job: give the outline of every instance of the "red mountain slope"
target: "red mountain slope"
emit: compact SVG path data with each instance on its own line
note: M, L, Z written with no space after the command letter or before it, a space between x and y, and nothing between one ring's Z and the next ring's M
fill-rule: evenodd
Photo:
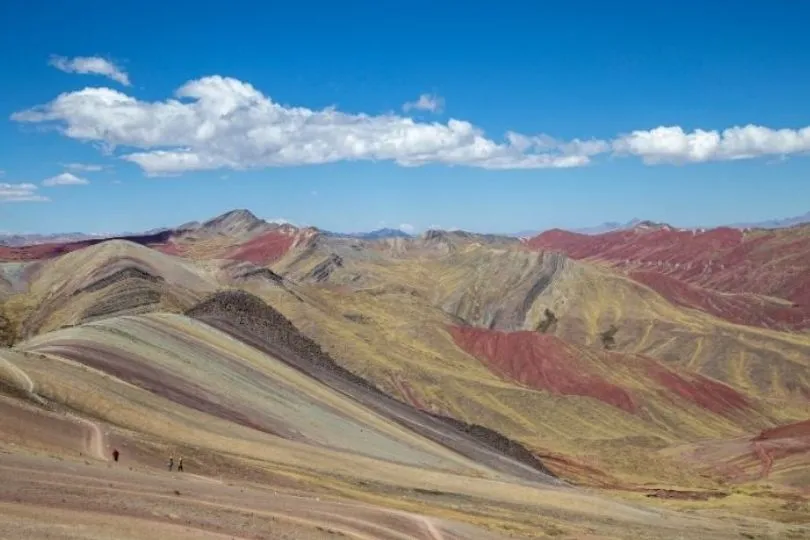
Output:
M533 332L502 332L470 327L451 327L450 332L456 342L461 348L482 360L496 373L504 378L517 381L529 387L548 391L555 394L591 397L629 412L635 412L637 405L630 393L618 386L610 383L596 374L588 372L588 368L572 346L555 336Z
M206 255L265 265L270 264L281 258L292 248L318 234L316 229L299 229L287 224L279 226L267 225L270 229L255 236L248 235L246 240L242 237L221 235L217 236L202 229L196 230L189 234L182 230L169 230L154 234L116 237L134 242L174 256L183 256L197 244L210 242L212 237L220 242ZM0 246L0 261L29 261L50 259L112 239L113 238L99 238L65 243L48 243L16 247Z
M525 245L531 249L547 249L563 251L572 258L604 261L625 270L630 277L652 288L674 303L702 310L736 323L784 329L801 329L810 327L810 244L810 226L776 230L743 231L727 228L720 228L704 231L680 231L668 227L631 229L590 236L558 230L548 231L526 241Z
M172 241L173 231L164 231L153 234L88 239L75 242L49 243L10 247L6 246L0 246L0 261L29 261L50 259L94 245L116 239L122 239L130 241L173 255L179 254L178 247Z
M725 416L750 409L752 405L746 397L729 386L700 375L689 373L678 373L648 357L610 352L589 350L569 344L553 335L529 331L506 332L470 327L450 327L449 331L457 345L483 362L504 379L516 381L528 387L560 395L568 395L592 398L632 414L639 414L645 403L645 399L695 405L716 414ZM635 382L630 386L622 385L630 380Z
M310 239L317 234L317 229L299 229L290 225L283 225L275 229L255 237L227 253L226 258L261 265L268 265L282 258L292 248Z

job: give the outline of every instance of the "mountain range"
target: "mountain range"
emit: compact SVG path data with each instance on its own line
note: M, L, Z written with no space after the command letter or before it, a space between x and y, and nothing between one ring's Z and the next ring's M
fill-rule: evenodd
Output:
M768 229L790 227L810 223L810 211L802 215L789 218L768 220L767 221L748 223L740 223L732 225L730 227L741 228L763 228Z
M552 230L528 237L433 230L414 237L393 229L347 235L265 221L243 208L200 222L111 238L55 238L38 244L0 246L0 445L12 464L2 496L30 496L37 469L75 476L75 490L103 510L125 502L117 488L91 489L87 485L117 485L143 502L153 497L203 498L227 535L238 535L244 520L228 517L239 500L269 528L274 515L293 537L328 537L326 530L363 538L673 538L807 537L810 487L810 225L690 230L641 221L605 232ZM191 475L179 485L152 482L169 454L183 456ZM113 446L125 454L130 472L112 472L109 455Z
M810 223L810 212L802 215L788 218L768 220L757 222L744 222L727 225L728 227L740 229L766 229L785 228ZM644 224L653 224L654 222L634 218L624 223L618 222L606 222L596 226L572 229L569 231L584 234L600 234L614 231L631 229ZM526 230L511 234L511 236L522 237L532 237L541 234L543 230ZM711 227L692 227L688 229L705 229Z
M170 228L164 227L140 233L128 232L118 234L106 233L62 233L40 234L12 233L0 233L0 245L11 246L19 246L50 243L66 243L101 238L111 238L153 234ZM390 228L380 228L373 231L345 233L322 230L321 233L327 236L371 240L389 238L409 238L414 236L400 229ZM759 228L766 229L783 228L810 223L810 212L799 216L789 218L769 220L760 222L742 223L727 225L733 228ZM600 234L613 231L631 229L640 225L655 223L634 218L625 223L615 222L606 222L600 225L589 227L571 229L571 232L586 234ZM540 234L544 231L531 229L509 234L505 236L530 238ZM192 222L177 227L178 229L191 228L201 225L197 222Z
M388 238L409 238L413 236L399 229L387 228L381 228L368 232L343 233L326 231L322 233L332 237L355 238L367 240L372 240Z

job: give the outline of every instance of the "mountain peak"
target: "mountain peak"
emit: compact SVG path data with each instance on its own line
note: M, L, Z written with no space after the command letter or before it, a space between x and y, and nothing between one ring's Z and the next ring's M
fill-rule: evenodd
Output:
M649 220L644 220L640 221L636 221L630 228L633 230L647 231L650 230L675 230L675 228L668 224L663 222L657 222Z
M242 220L261 221L257 216L247 209L235 209L224 213L210 220L205 223L210 223L216 221L238 220Z
M236 235L250 232L268 225L265 221L259 218L250 211L246 209L235 209L211 219L203 223L201 228L214 234L232 235Z
M385 238L396 237L409 238L413 236L400 229L392 228L380 228L364 234L367 238Z

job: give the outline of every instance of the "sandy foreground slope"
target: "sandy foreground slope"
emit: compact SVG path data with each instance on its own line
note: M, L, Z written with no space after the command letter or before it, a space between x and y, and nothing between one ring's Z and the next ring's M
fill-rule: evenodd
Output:
M197 321L173 314L117 318L51 333L25 343L22 352L0 351L0 377L4 381L0 427L5 451L0 457L4 480L0 489L2 532L10 537L73 538L142 538L156 533L166 537L206 538L199 530L242 538L312 538L344 535L355 538L464 538L535 537L550 534L565 538L734 538L746 530L776 538L805 532L799 527L741 518L687 515L634 504L617 503L595 493L519 479L482 466L387 421L257 351ZM301 436L286 438L264 431L262 425L245 426L234 415L239 399L229 403L229 395L245 397L272 382L293 404L259 395L250 404L283 424L298 406L305 409L316 425L301 424ZM116 362L129 349L125 364L139 366L143 378L148 364L164 370L150 390L112 374L111 365L90 365L94 346L101 345L100 362ZM212 408L208 409L180 400L182 386L172 387L172 375L180 374ZM351 448L353 436L336 436L351 429L352 422L361 422L379 444ZM165 473L162 462L169 453L186 456L187 473ZM260 373L246 378L229 361L254 362ZM107 461L112 446L121 449L125 459L117 465ZM332 409L337 416L317 422Z
M0 488L0 534L4 537L49 538L154 538L156 534L163 538L378 538L382 539L435 538L458 539L497 536L464 524L361 503L278 490L271 486L233 482L184 473L171 474L119 464L114 466L88 462L74 462L4 453L0 465L4 480Z

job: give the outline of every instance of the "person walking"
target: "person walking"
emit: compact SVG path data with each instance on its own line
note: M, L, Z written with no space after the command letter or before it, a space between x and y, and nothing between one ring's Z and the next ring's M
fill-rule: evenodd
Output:
M170 456L168 462L168 469L170 473L173 469L174 463L173 456Z
M119 458L119 452L117 449L113 449L112 456L115 462L118 462Z
M178 472L182 472L183 470L183 457L181 456L178 461Z

